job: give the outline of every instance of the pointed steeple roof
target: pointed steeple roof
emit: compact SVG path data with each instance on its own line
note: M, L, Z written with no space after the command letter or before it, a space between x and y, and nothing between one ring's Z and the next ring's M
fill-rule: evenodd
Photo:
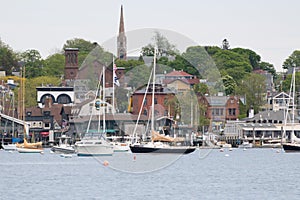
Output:
M120 18L119 33L124 33L125 31L124 25L123 10L123 5L121 5L121 11Z

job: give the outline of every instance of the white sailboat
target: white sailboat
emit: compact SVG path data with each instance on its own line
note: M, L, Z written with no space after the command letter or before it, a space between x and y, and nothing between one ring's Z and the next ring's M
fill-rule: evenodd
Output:
M293 72L292 76L290 94L292 91L292 118L291 123L292 129L290 137L290 142L286 142L284 141L282 142L282 146L285 152L299 152L300 154L300 139L296 137L294 132L295 118L295 93L296 95L295 88L296 84L295 83L295 73L296 75L295 67L293 67ZM285 128L287 124L287 117L289 113L288 111L290 105L288 103L287 107L287 110L285 118ZM284 129L282 140L285 140L286 136L286 130Z
M159 134L154 128L154 107L155 85L155 80L156 60L157 50L155 47L154 52L153 66L152 77L152 94L151 115L151 141L146 143L135 143L130 146L132 153L161 153L182 154L187 154L192 152L196 149L195 147L185 146L171 146L170 143L174 143L177 141L176 138L174 138L167 136ZM150 82L150 77L149 79L146 91L147 93ZM144 100L146 96L146 94L145 93ZM140 111L139 115L139 117L141 113Z
M113 146L109 144L106 139L106 135L105 114L105 110L103 113L103 126L101 131L100 128L100 112L101 104L105 104L105 67L103 66L102 74L103 80L103 91L102 100L97 98L98 97L100 97L100 86L101 78L99 78L99 79L96 98L94 101L96 108L99 113L99 119L98 128L97 132L94 133L89 130L90 129L90 125L92 118L92 112L90 118L90 119L88 123L87 129L85 134L81 141L75 143L75 150L78 156L112 156L113 152Z

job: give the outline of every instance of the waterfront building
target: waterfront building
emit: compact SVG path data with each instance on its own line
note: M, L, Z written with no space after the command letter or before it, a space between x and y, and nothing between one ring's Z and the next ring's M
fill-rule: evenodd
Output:
M212 131L210 132L220 133L222 132L225 126L226 121L230 120L234 120L238 119L239 111L239 97L237 96L225 96L219 92L218 96L210 96L206 95L200 96L198 98L198 102L206 108L205 115L210 121L210 124L208 130Z
M224 131L224 135L227 141L231 140L235 142L246 139L257 146L261 146L262 142L275 140L277 141L281 141L283 132L285 129L286 133L286 137L287 135L288 139L293 129L298 138L300 135L300 125L299 116L296 116L294 125L291 124L289 120L285 123L285 117L286 113L283 109L275 111L264 111L257 114L251 117L246 118L242 120L227 121ZM291 114L289 114L288 119L291 119Z

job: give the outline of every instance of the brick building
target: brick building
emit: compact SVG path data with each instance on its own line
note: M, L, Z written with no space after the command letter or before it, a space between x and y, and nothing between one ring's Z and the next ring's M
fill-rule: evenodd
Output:
M155 84L154 106L154 113L156 117L163 116L173 116L174 114L174 108L171 107L173 106L168 106L168 102L171 102L174 97L175 99L175 95L174 91L170 90L170 88L165 87L160 84ZM148 116L151 114L152 94L152 90L153 86L151 84L148 89L148 91L146 91L146 86L144 86L136 90L132 95L132 114L139 114L141 106L142 108L142 115L144 115ZM144 102L143 99L146 92L146 97Z
M234 120L238 119L239 113L239 98L236 96L201 96L197 98L200 105L201 103L206 108L205 115L210 121L210 125L209 130L213 131L214 132L219 132L223 130L225 125L226 120Z

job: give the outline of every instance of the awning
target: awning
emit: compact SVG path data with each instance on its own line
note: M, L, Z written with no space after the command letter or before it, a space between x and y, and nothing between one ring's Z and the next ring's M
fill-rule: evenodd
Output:
M40 135L44 137L47 137L49 134L49 132L40 132Z

